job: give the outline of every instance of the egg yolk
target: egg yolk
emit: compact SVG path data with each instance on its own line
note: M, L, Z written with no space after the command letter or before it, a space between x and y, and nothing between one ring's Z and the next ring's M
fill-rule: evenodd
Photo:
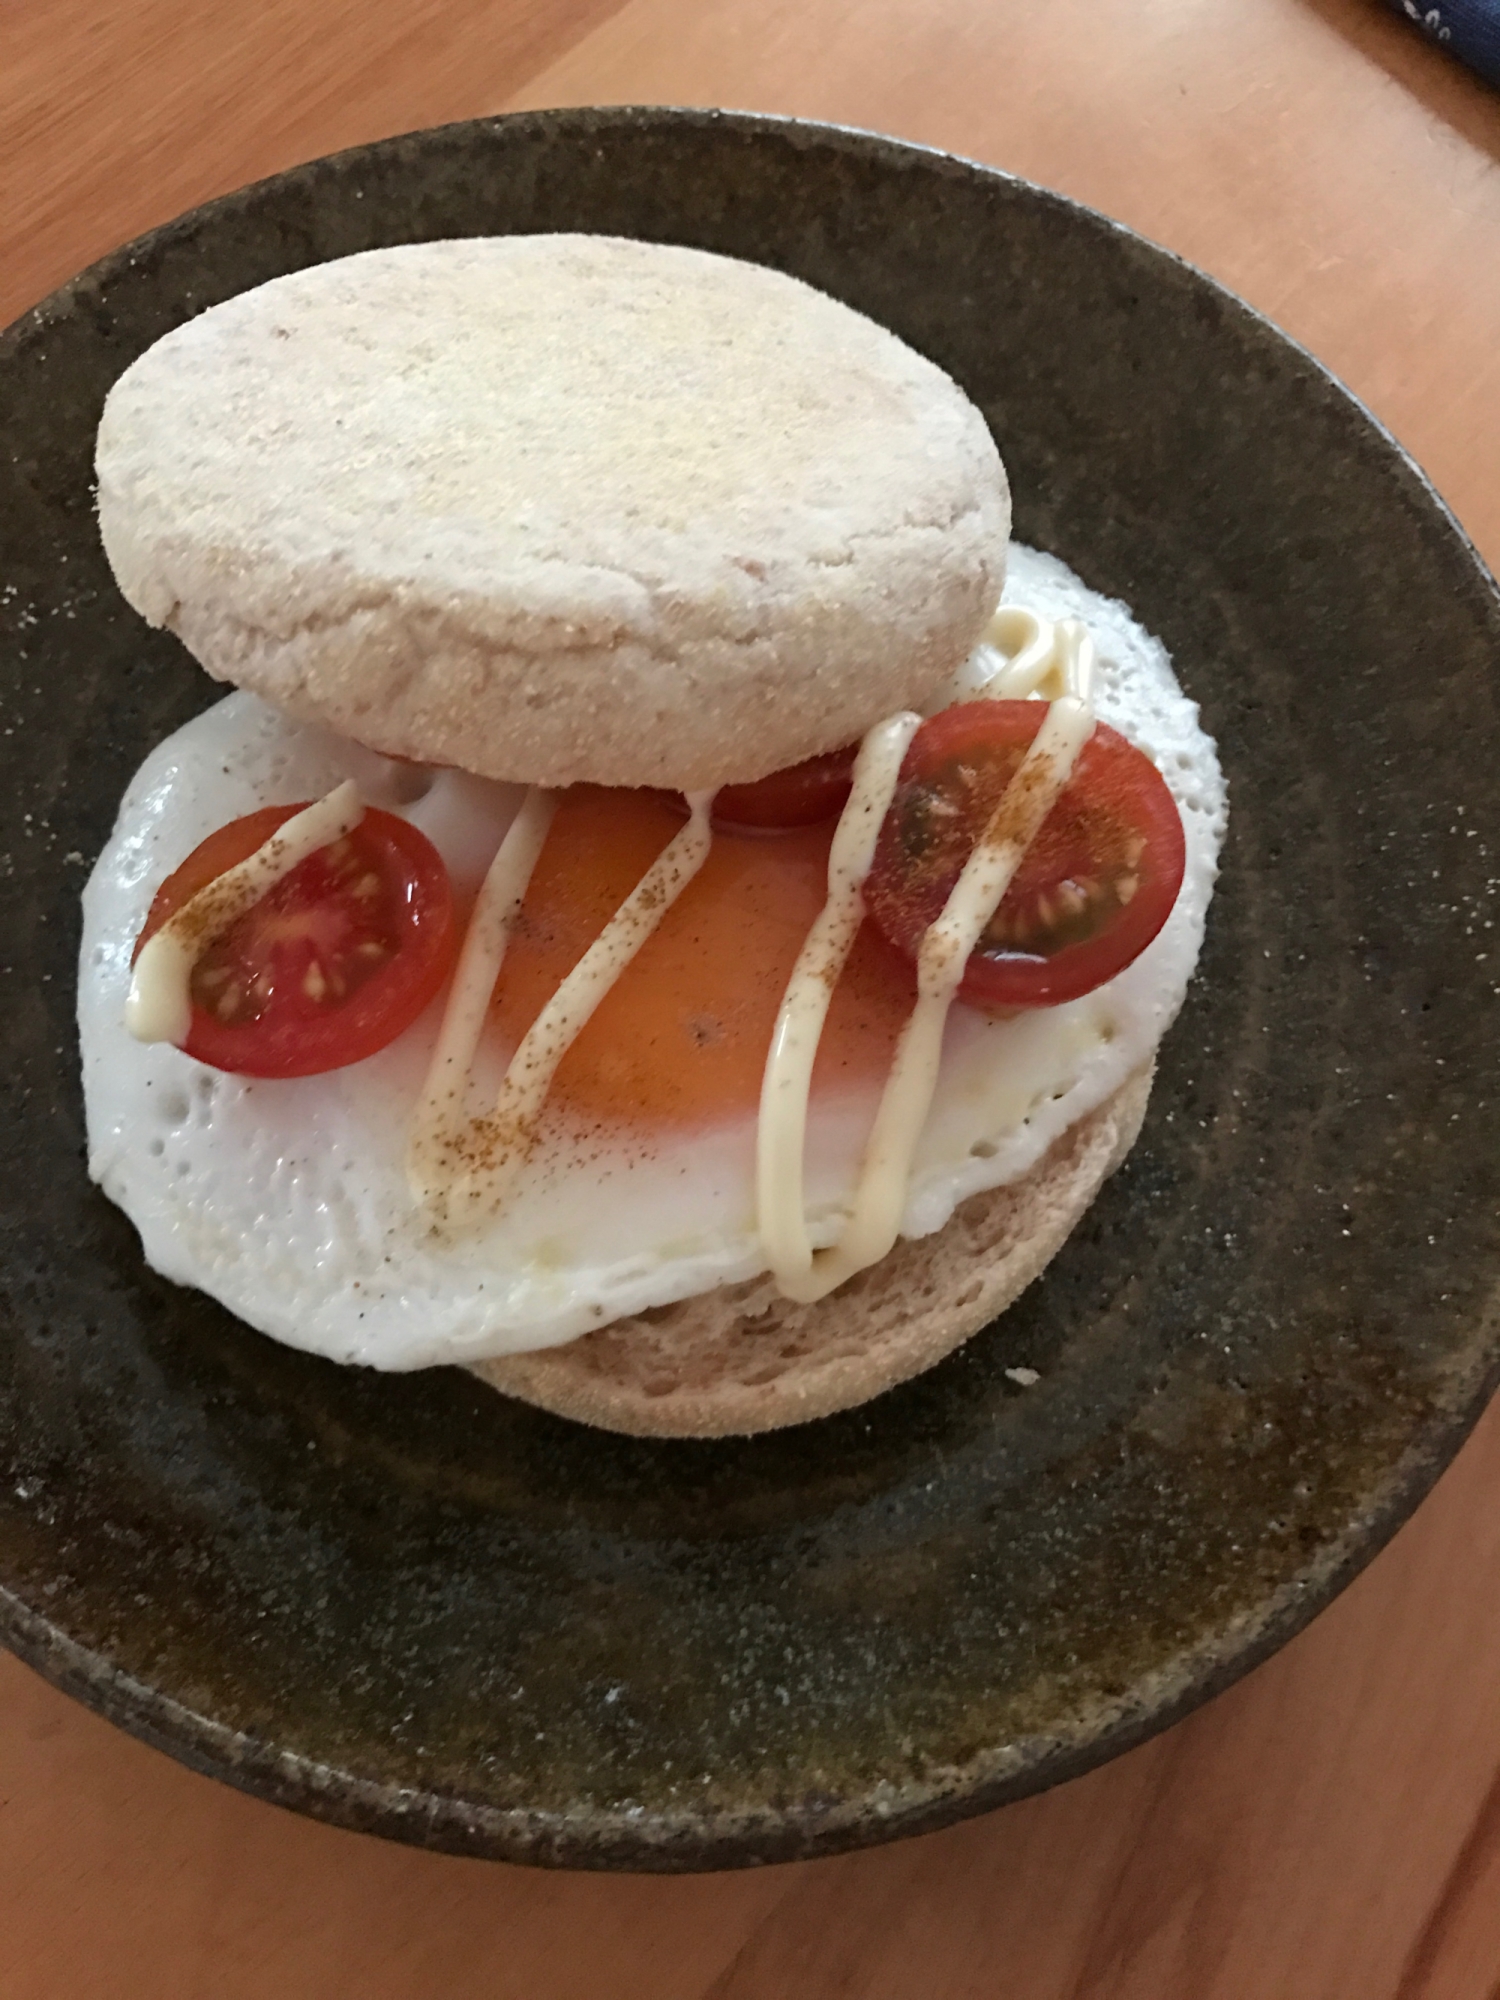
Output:
M553 1101L590 1116L639 1125L707 1124L756 1112L775 1018L799 952L826 899L832 823L769 836L716 833L707 859L600 1005L560 1065L551 1094ZM513 1047L680 827L683 817L655 794L580 786L566 793L559 806L510 940L495 999L495 1022L507 1046ZM883 1081L916 993L912 968L868 923L862 928L832 999L812 1083L815 1095Z

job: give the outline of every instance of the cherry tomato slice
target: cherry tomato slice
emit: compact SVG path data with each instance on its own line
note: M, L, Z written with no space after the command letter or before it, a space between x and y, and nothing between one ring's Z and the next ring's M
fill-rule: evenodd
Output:
M841 813L850 793L857 745L811 758L750 784L725 786L715 795L713 823L726 829L775 831L818 824Z
M1077 759L1072 777L1022 861L1009 890L968 962L959 997L986 1009L1055 1005L1095 989L1131 963L1159 932L1176 900L1185 866L1185 842L1178 807L1151 760L1102 723ZM925 722L909 747L894 800L882 827L865 897L871 916L890 940L915 960L926 928L940 913L971 851L1046 715L1043 702L993 700L956 705Z
M371 808L355 831L304 860L201 954L191 974L192 1020L184 1051L216 1069L260 1077L301 1077L347 1066L381 1050L415 1020L446 980L459 946L451 888L443 861L426 836L396 816ZM202 887L249 856L303 805L264 808L217 829L158 889L135 951Z

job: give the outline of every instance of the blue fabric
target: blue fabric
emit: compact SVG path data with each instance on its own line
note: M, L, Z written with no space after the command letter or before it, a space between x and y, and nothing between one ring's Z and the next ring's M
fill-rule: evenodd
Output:
M1491 83L1500 86L1500 0L1388 0L1393 7Z

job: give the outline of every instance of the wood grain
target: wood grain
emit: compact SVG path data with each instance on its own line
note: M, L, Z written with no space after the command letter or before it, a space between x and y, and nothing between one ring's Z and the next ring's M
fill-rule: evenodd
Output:
M560 1878L412 1853L309 1824L190 1775L70 1705L14 1662L0 1659L0 1994L4 2000L281 1999L613 2000L991 2000L1498 2000L1500 1976L1500 1409L1495 1410L1409 1528L1330 1612L1249 1680L1163 1738L1062 1791L928 1839L826 1863L690 1881ZM5 320L114 243L212 194L305 157L404 128L516 106L589 101L713 102L862 123L972 154L1077 194L1204 265L1286 326L1363 395L1425 466L1494 566L1500 557L1500 100L1366 0L401 0L271 0L256 10L180 0L13 0L0 16L0 312Z

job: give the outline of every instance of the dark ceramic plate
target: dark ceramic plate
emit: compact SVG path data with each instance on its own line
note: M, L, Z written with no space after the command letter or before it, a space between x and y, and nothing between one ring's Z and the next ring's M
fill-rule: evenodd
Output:
M588 1867L688 1870L817 1854L938 1825L1072 1776L1169 1723L1286 1640L1373 1555L1451 1457L1495 1381L1500 1141L1495 1095L1499 603L1478 559L1408 459L1315 363L1209 281L1084 209L971 164L852 133L708 113L549 112L417 135L308 166L201 210L100 263L11 331L1 348L0 622L3 638L4 1235L0 1370L0 1603L6 1640L59 1685L196 1768L329 1820L452 1851ZM199 309L283 271L382 243L468 232L606 230L704 245L792 270L885 322L952 371L985 410L1013 474L1019 536L1056 552L1167 640L1232 778L1232 832L1199 979L1166 1048L1143 1139L1052 1269L999 1324L927 1377L850 1416L748 1443L639 1443L587 1432L503 1401L455 1370L381 1379L283 1350L144 1268L130 1226L86 1181L72 1005L78 890L137 761L216 692L169 637L148 633L113 591L91 517L91 437L109 383L145 345Z

